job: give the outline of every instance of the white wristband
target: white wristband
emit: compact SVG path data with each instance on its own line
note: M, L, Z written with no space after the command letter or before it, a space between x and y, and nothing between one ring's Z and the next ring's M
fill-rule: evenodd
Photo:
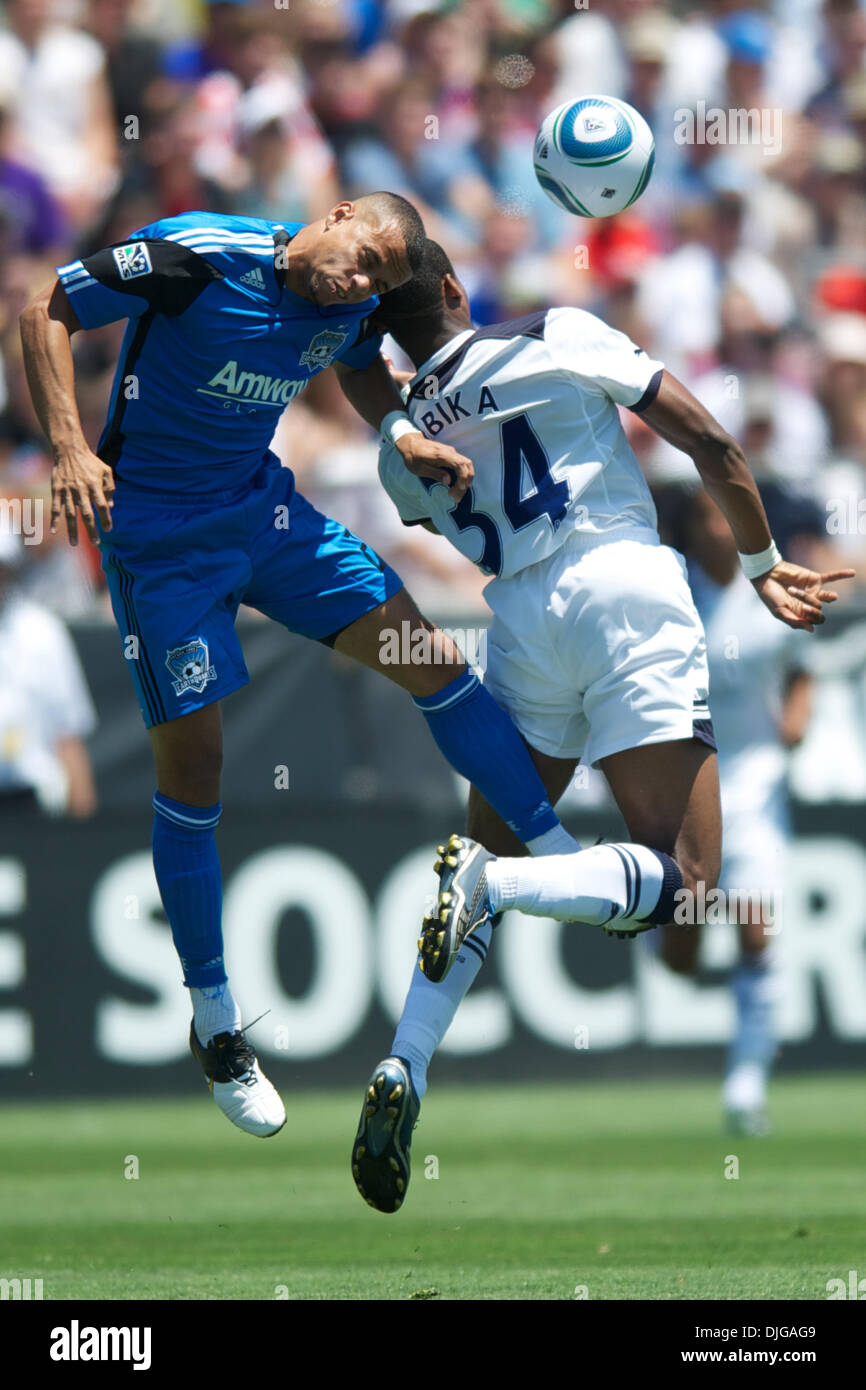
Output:
M737 553L747 579L752 580L767 573L777 564L781 562L782 556L773 540L764 551L752 554Z
M423 433L412 422L408 414L395 410L384 417L380 425L380 434L384 441L396 445L399 438L408 433Z

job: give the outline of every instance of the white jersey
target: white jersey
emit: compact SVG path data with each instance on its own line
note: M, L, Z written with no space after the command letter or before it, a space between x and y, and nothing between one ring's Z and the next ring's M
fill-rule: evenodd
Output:
M95 713L77 653L64 625L49 611L14 591L0 609L0 791L33 787L46 809L61 809L58 803L65 791L65 776L57 754L58 741L68 737L86 737L95 726Z
M786 756L778 734L787 681L794 672L810 668L809 638L803 632L792 630L771 615L739 567L731 583L723 587L711 581L697 562L689 561L689 578L706 636L714 725L721 762L761 755L771 756L780 776L784 776Z
M473 459L474 483L457 505L445 485L412 476L392 444L381 446L379 466L381 480L407 525L429 519L458 550L488 574L506 578L554 554L568 538L583 533L593 545L606 532L622 535L656 529L656 514L650 493L621 425L616 405L641 410L656 397L663 365L593 315L575 308L552 308L505 323L459 334L424 363L410 385L406 408L414 423L429 437L438 439Z

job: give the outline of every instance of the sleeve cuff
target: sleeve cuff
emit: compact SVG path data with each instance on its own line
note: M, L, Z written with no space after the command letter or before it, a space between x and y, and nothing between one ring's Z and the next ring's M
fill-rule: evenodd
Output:
M653 402L657 395L661 385L664 368L659 368L654 374L640 399L634 404L628 407L633 413L640 413L649 407Z

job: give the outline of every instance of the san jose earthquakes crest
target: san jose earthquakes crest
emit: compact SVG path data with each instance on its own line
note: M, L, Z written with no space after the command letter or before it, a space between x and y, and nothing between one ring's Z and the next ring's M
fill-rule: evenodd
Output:
M348 337L348 331L344 330L344 326L340 325L337 330L324 330L320 332L313 338L308 347L299 357L299 364L313 369L323 369L330 366L338 350L345 342Z
M199 694L203 693L208 682L217 678L216 668L210 664L208 644L202 639L197 638L182 646L167 651L166 664L173 677L172 684L176 695L179 696L189 691Z

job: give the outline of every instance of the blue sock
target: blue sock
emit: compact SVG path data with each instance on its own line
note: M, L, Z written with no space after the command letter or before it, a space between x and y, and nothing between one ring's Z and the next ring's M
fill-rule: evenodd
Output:
M729 1074L739 1067L749 1064L758 1066L766 1076L776 1052L774 1020L775 985L772 948L768 947L761 951L742 953L734 971L731 982L736 1005L736 1030L729 1052L727 1070Z
M456 771L469 780L525 844L559 824L525 744L511 719L484 688L471 670L467 669L433 696L413 697L413 702L423 713L437 746Z
M154 869L162 900L171 927L174 943L184 969L184 985L205 987L223 984L227 978L224 966L221 921L222 899L222 877L214 832L221 813L220 803L206 809L179 803L156 791L153 799L154 817L152 842Z

